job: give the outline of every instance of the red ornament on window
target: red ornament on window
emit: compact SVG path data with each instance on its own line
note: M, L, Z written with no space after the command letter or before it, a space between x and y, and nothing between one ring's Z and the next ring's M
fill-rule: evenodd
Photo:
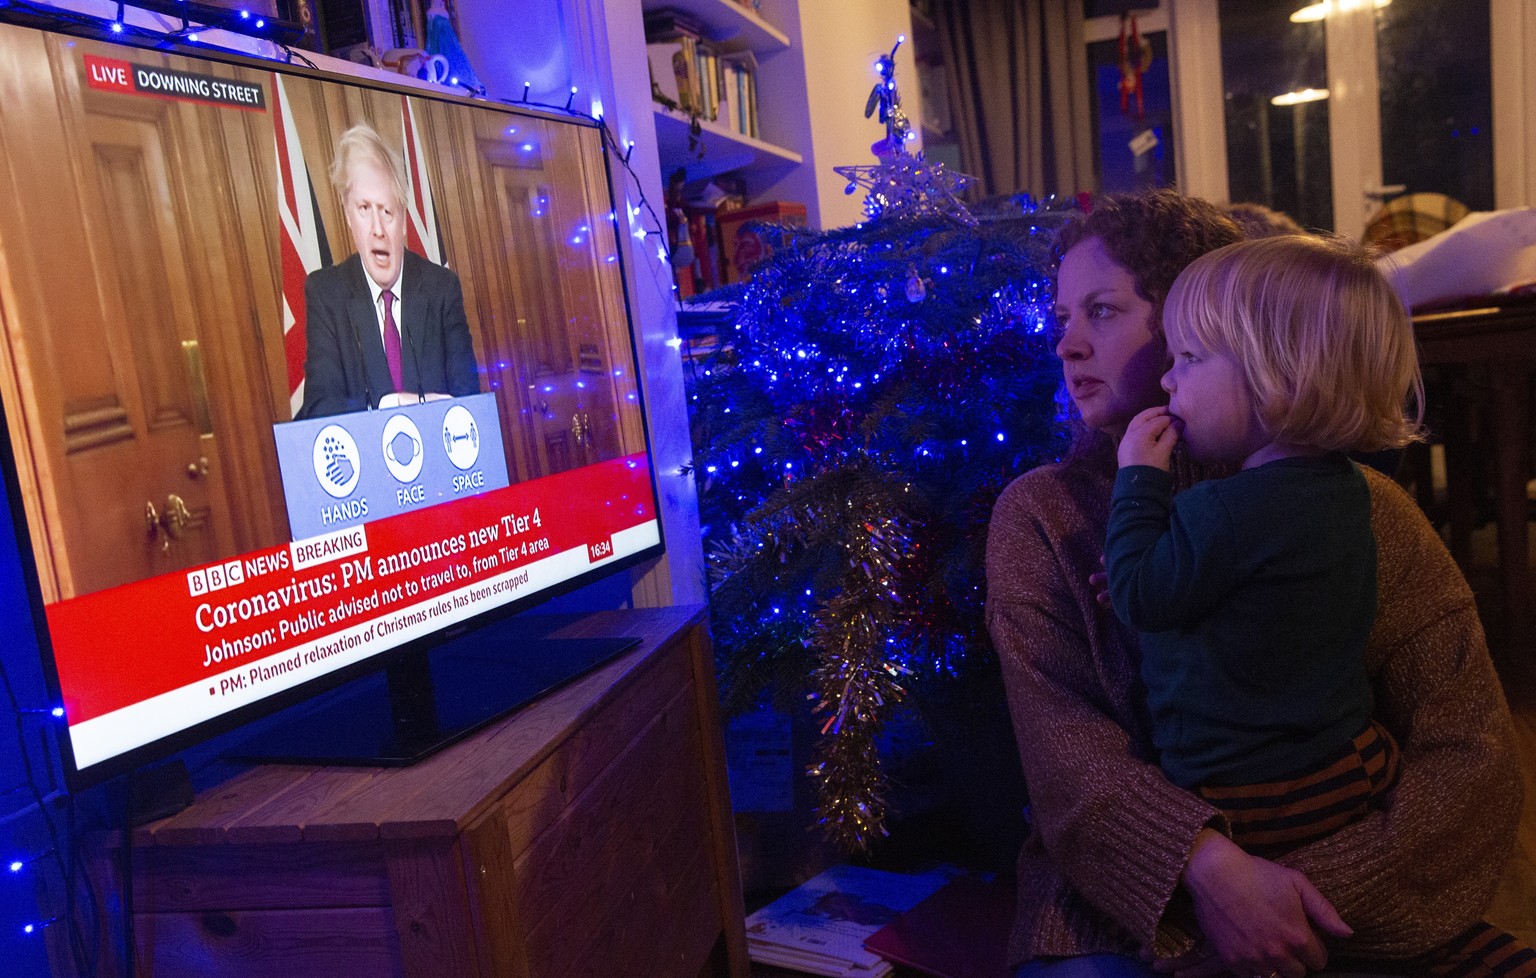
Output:
M1144 117L1143 76L1150 69L1153 57L1151 44L1140 36L1135 15L1122 14L1119 41L1119 66L1121 73L1119 88L1122 112L1128 111L1131 97L1135 99L1135 118L1139 121Z

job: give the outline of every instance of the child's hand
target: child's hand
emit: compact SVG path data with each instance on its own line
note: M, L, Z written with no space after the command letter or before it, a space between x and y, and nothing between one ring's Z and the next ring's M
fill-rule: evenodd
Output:
M1107 573L1105 569L1105 561L1103 555L1099 559L1099 570L1090 574L1088 581L1095 600L1099 605L1107 607L1112 603L1108 592Z
M1168 471L1171 453L1178 439L1178 429L1181 423L1174 419L1166 405L1143 410L1131 421L1118 449L1118 462L1121 467L1133 465L1149 465Z

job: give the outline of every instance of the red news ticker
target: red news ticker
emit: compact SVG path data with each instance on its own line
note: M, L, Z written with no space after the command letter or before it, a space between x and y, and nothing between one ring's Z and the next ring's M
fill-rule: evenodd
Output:
M50 604L46 611L68 722L78 723L193 683L231 668L261 662L350 628L564 551L585 547L590 563L613 555L612 535L656 519L647 457L635 454L365 524L366 550L296 570L288 544L249 553L202 568L191 568ZM192 586L192 579L239 561L244 577L215 590ZM247 643L249 651L217 659L217 651L224 642ZM416 592L385 600L406 579L417 585ZM276 612L250 615L254 601L281 606ZM347 609L336 621L329 620L334 609ZM104 659L115 663L109 670L99 668Z

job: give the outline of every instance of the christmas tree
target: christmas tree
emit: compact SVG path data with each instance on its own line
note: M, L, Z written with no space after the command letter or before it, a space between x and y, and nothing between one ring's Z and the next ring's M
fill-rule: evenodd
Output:
M970 211L956 197L961 178L906 152L907 130L894 80L894 61L886 56L866 116L879 107L887 136L877 144L878 165L839 170L868 191L866 223L826 233L776 227L776 249L746 285L729 291L733 315L713 353L690 361L689 396L721 690L727 714L809 696L821 731L810 774L817 781L818 819L829 839L850 850L865 850L886 831L889 788L881 754L882 733L899 710L931 715L948 685L991 658L982 615L984 541L991 506L1008 480L1062 452L1059 372L1048 335L1046 263L1050 234L1064 213L1020 196Z

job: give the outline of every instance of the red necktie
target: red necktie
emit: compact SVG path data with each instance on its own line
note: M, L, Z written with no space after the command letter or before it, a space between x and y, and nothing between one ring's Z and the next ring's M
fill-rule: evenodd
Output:
M391 291L386 290L381 293L384 303L384 348L394 390L399 391L403 388L402 353L400 335L392 311L393 304L395 297Z

